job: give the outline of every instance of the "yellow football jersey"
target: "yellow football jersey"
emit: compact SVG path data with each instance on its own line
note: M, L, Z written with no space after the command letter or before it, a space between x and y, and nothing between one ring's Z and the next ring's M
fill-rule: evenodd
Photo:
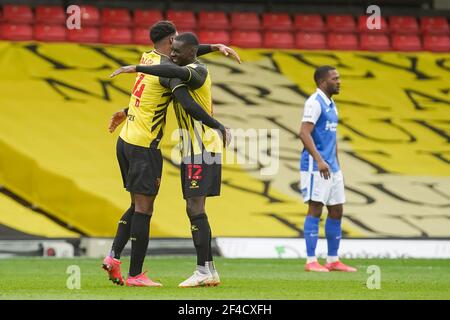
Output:
M219 134L216 130L210 128L198 121L188 114L178 102L174 100L174 108L181 133L181 150L183 158L189 156L202 154L203 150L216 153L222 153L223 144ZM207 113L213 116L213 111L211 89L211 79L208 70L206 66L197 62L187 65L187 67L190 72L190 76L189 80L179 85L186 85L191 95L198 104L205 109Z
M160 77L142 73L137 73L136 79L132 91L129 104L128 116L119 136L126 142L135 145L150 148L159 148L164 131L166 120L167 109L172 99L172 93L168 85L168 80ZM140 64L147 65L153 65L171 63L170 58L154 50L152 51L143 53Z

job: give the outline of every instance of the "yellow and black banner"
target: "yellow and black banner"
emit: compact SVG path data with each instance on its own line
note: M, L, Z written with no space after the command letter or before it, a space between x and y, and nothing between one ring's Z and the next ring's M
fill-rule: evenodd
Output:
M250 130L273 129L278 131L279 145L270 155L279 159L278 171L273 175L260 174L267 163L258 159L241 164L224 164L221 196L207 199L207 211L214 236L292 237L302 236L303 223L307 208L302 202L299 186L299 161L302 145L297 136L300 127L304 102L315 90L313 75L315 67L325 64L336 66L341 75L341 93L333 98L339 110L339 156L345 179L347 202L344 207L343 231L347 237L450 237L450 54L311 51L237 50L244 62L240 65L215 53L201 58L209 67L212 76L214 115L224 124L234 129ZM68 237L83 234L91 236L113 236L120 216L129 207L130 197L123 188L115 153L118 131L111 135L106 128L112 113L127 106L135 75L124 75L110 79L109 74L121 65L138 64L142 51L149 51L149 47L0 42L0 184L11 193L47 213L47 217L53 217L59 224L23 207L3 194L0 200L0 224L27 233L52 237ZM164 161L163 177L152 220L151 235L157 237L190 237L189 224L181 191L178 165L171 159L177 142L175 115L170 107L166 131L162 146ZM228 151L245 156L245 150L234 148ZM61 221L70 228L63 230Z

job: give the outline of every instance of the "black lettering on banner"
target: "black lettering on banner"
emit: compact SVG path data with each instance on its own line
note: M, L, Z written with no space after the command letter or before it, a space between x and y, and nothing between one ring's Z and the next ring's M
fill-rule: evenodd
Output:
M45 55L38 50L41 46L41 44L33 44L35 43L31 44L24 45L24 48L28 50L38 57L51 64L53 64L52 65L54 69L65 70L75 69L75 67L66 65L64 62L60 61Z
M70 91L83 94L92 97L107 101L111 101L111 100L108 88L110 87L127 96L129 95L129 91L121 88L115 85L109 80L103 80L97 79L102 89L102 94L98 94L76 86L70 84L57 79L51 78L41 78L50 85L51 88L55 90L58 94L64 98L64 100L71 101L81 101L83 100L73 98L62 89L67 89Z
M271 92L269 89L261 86L244 83L224 83L217 82L212 85L221 89L227 93L238 99L248 106L256 106L262 104L258 101L253 98L261 99L268 102L273 103L279 104L281 106L289 106L298 105L285 101L283 101L270 98ZM243 93L236 90L244 87L248 88L253 89L254 93Z
M294 222L289 220L285 217L281 216L280 214L274 213L262 213L264 216L273 218L274 219L281 223L290 229L295 231L297 233L296 237L303 237L304 235L303 229ZM296 218L298 218L298 214L296 214Z
M447 67L446 62L450 61L450 58L440 58L442 59L437 59L435 62L436 65L440 68L446 71L450 71L450 66L448 66Z
M353 69L352 67L347 65L343 63L340 57L332 53L326 53L310 52L308 53L285 53L288 55L294 58L305 65L311 67L315 69L320 66L324 64L323 63L317 64L311 61L308 57L318 57L322 59L324 58L328 58L333 62L327 63L334 66L339 69L349 69L349 70Z
M264 52L259 54L269 59L272 65L272 68L266 67L267 66L257 65L257 66L262 69L268 71L273 72L278 74L282 74L279 64L276 61L273 56L274 54L274 52Z
M356 101L343 100L341 99L335 98L337 99L333 99L338 105L338 106L342 104L351 106L356 107L358 107L366 109L373 109L383 111L387 111L391 110L391 107L385 106L373 105Z
M430 236L418 225L417 225L410 221L405 217L401 215L388 215L392 218L400 221L416 230L420 233L420 235L419 237L423 238L427 238Z
M418 182L414 182L411 184L418 185L422 185L427 188L431 189L433 192L446 199L450 199L450 195L448 195L440 190L436 188L437 183L432 183Z
M254 118L262 118L274 124L279 128L285 131L291 135L291 139L297 140L299 139L299 135L298 132L295 131L285 125L280 121L279 122L278 117L273 116L255 115Z
M204 62L208 65L212 65L224 68L228 70L229 72L229 74L243 74L246 72L242 70L234 65L217 61L218 60L211 60L204 57L206 56L202 56L201 59Z
M347 219L353 223L353 224L366 231L367 232L379 235L383 235L380 232L374 229L373 229L365 223L363 222L357 217L347 213L345 213L343 217L343 218Z
M299 85L294 84L292 85L280 85L279 87L288 89L290 90L301 97L302 97L306 100L311 94L308 93L302 90ZM297 104L300 106L301 104L302 103Z
M353 187L351 187L347 185L345 185L345 189L347 193L350 192L354 193L363 198L365 200L361 203L359 203L347 201L346 204L351 205L362 205L364 206L372 204L376 202L376 199L364 192Z
M337 69L344 69L353 70L353 68L343 63L340 58L334 54L318 53L306 53L302 54L292 53L287 53L287 55L292 56L300 62L315 69L323 64L316 64L307 59L305 56L317 56L330 58L335 61L330 65L334 65ZM375 74L369 70L368 70L360 74L341 74L341 78L346 79L371 79L375 78Z
M414 74L418 80L426 80L435 79L439 77L433 77L426 74L422 71L418 70L418 57L412 56L402 55L405 59L409 60L409 66L406 66L386 61L384 61L382 57L378 56L369 55L363 54L359 54L355 55L362 58L382 65L391 67L398 70L402 70Z
M412 200L407 199L391 190L390 190L382 183L364 183L373 187L384 194L389 196L390 197L402 202L416 205L433 207L442 208L450 207L450 204L442 204L428 203Z
M64 70L80 70L99 71L104 70L111 69L111 66L107 64L102 65L97 67L89 68L83 68L75 66L70 66L61 61L59 61L40 52L40 50L41 44L28 44L23 47L28 50L41 59L49 63L53 66L54 69L66 71ZM75 61L70 61L73 62Z
M240 191L243 191L250 194L254 194L263 197L269 201L269 203L283 203L287 202L283 200L270 195L270 185L272 181L265 181L257 180L257 181L262 183L263 184L262 189L261 191L255 190L254 190L234 184L231 181L227 180L222 180L222 184L224 185Z
M102 46L83 44L79 46L81 46L85 48L93 51L99 54L105 58L120 66L135 64L140 58L142 54L142 52L133 47L134 48L126 48L114 46ZM136 58L135 59L134 57L132 61L127 61L123 59L112 54L110 50L108 49L112 49L117 50L119 49L128 53L134 53L136 54Z
M404 89L404 91L407 96L414 106L416 110L423 110L434 109L437 107L435 106L431 107L427 107L422 103L427 102L431 104L435 104L437 103L445 105L450 106L450 101L449 101L445 99L434 96L430 94L425 93L415 89ZM429 100L427 101L419 101L419 98L424 98Z
M450 164L450 160L445 157L445 154L450 154L450 151L447 150L443 151L424 151L420 150L416 152L419 154L428 154L432 156L440 161L444 162L446 164Z
M450 137L445 130L443 130L431 124L431 120L416 119L412 119L408 121L414 122L430 130L440 136L443 137L446 141L448 144L450 141ZM450 124L450 120L434 120L434 122L439 122L447 124Z
M399 130L408 136L408 140L398 139L384 139L370 136L355 128L348 124L346 119L339 119L340 124L359 136L372 141L387 143L412 143L417 141L414 135L413 135L404 128L394 123L392 120L393 119L386 118L382 119L373 119L373 121L384 123ZM397 136L396 134L392 136Z
M373 154L387 157L391 156L387 153L381 150L368 150L355 152L353 151L342 150L342 152L353 157L354 158L363 162L369 165L375 169L376 170L375 174L394 174L397 172L389 171L376 163L362 157L360 154L365 153Z

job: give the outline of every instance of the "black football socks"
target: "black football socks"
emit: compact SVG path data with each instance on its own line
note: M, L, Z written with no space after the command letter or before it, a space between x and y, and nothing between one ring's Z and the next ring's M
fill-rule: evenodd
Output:
M113 242L111 251L110 256L116 259L120 259L121 254L130 237L131 223L132 217L134 213L135 208L133 203L128 210L124 214L119 221L117 230L116 235Z
M210 246L211 232L209 223L206 215L207 214L203 213L190 217L192 237L197 254L197 265L205 267L206 261L210 261L213 259L209 259L210 255Z
M148 246L149 240L149 236L151 215L148 215L143 213L135 212L132 219L131 228L131 236L130 238L132 242L131 249L131 257L130 264L129 275L133 277L138 275L142 273L142 269Z

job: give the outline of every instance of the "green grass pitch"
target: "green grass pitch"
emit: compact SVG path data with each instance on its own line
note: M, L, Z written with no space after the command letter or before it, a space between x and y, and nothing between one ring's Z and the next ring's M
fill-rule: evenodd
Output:
M147 299L170 300L184 299L191 300L223 299L236 300L263 300L267 299L282 300L317 299L450 299L450 260L398 259L364 259L344 260L349 264L358 268L358 273L308 273L303 270L304 261L293 259L234 259L216 258L216 264L223 283L218 287L181 289L177 287L178 283L186 279L194 269L195 259L183 257L147 257L145 264L151 278L163 282L164 288L144 288L117 286L107 280L106 272L101 269L101 259L76 258L72 259L30 258L22 258L0 259L0 299ZM367 268L373 264L381 269L381 289L368 289L366 283L371 274L367 273ZM66 273L71 264L80 267L80 289L68 289L66 283L70 274ZM130 259L124 258L122 272L126 273Z

